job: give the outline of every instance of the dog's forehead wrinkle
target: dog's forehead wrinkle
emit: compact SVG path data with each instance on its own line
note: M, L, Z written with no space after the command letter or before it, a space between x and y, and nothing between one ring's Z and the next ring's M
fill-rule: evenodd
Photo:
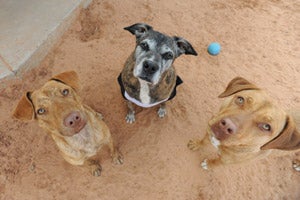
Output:
M174 44L174 40L170 37L159 32L153 31L152 34L151 34L142 41L146 41L146 40L150 42L150 41L155 42L155 45L158 49L159 48L163 45L166 45L170 47L171 48L173 48Z

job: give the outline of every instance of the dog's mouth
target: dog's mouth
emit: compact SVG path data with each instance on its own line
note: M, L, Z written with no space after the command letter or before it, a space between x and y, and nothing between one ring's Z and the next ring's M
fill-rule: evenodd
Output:
M76 127L72 128L68 129L70 130L64 131L63 130L62 135L65 136L73 136L80 133L85 127L87 123L86 122L85 120L81 120Z
M148 77L140 76L138 76L138 78L150 84L153 84L152 80Z
M82 119L81 119L77 127L75 128L74 129L75 134L79 133L86 125L87 124L86 120Z
M212 131L215 137L216 138L221 141L226 139L231 135L229 134L228 134L222 130L217 126L213 125L211 128Z

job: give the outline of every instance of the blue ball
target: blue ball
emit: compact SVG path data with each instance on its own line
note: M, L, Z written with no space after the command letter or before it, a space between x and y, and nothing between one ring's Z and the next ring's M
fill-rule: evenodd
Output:
M219 54L221 50L221 47L219 43L215 42L214 42L209 45L207 50L209 54L214 56Z

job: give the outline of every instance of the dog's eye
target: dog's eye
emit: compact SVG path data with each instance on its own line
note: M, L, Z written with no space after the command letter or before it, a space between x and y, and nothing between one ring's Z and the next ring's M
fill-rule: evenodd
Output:
M37 114L41 115L45 113L47 111L43 108L39 108L37 111Z
M68 89L64 89L62 92L62 93L63 96L67 96L69 94L69 90Z
M239 96L238 96L235 101L235 103L239 105L243 105L245 100L243 97Z
M163 59L168 60L173 58L173 54L171 52L167 52L162 55Z
M271 131L271 126L269 124L265 123L262 123L258 125L260 129L262 129L264 131L269 131L267 132Z
M145 43L141 43L140 46L144 51L148 51L149 49L149 48L148 44L144 42Z

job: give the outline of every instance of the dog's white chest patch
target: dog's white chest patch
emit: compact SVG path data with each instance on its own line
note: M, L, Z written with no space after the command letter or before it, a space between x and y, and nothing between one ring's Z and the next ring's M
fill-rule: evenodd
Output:
M213 136L211 136L210 139L211 142L215 148L218 148L219 144L220 146L220 141Z
M140 96L139 94L140 99L143 104L150 104L150 101L151 99L149 95L150 90L148 85L145 81L139 80L140 84Z

